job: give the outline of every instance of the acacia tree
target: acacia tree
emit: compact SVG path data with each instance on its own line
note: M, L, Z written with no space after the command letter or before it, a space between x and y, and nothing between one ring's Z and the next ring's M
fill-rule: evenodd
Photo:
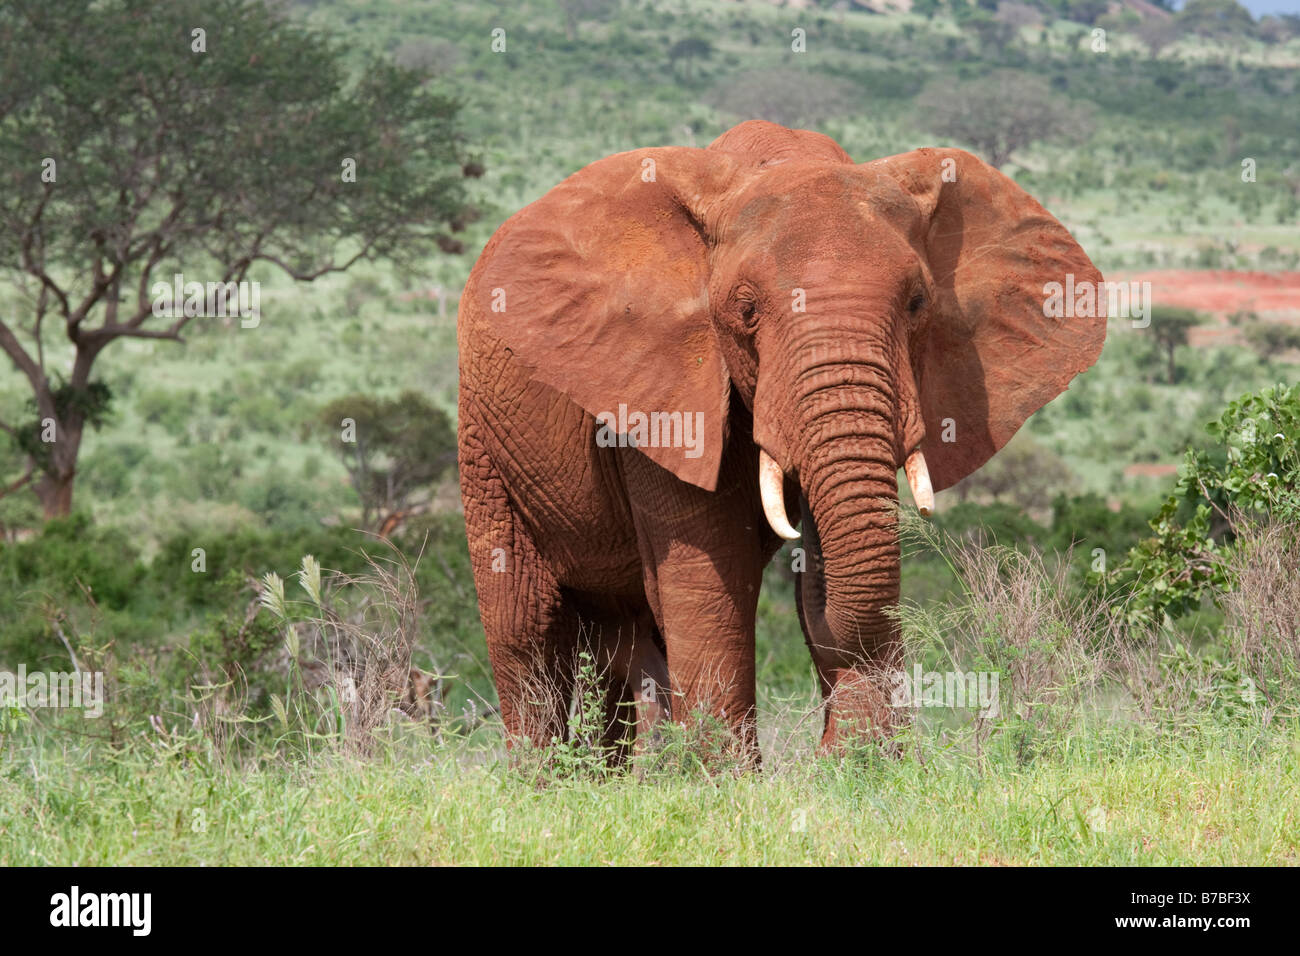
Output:
M255 262L269 263L304 281L380 256L409 259L456 246L446 233L471 219L462 179L483 169L467 159L455 125L458 103L428 86L423 75L379 59L354 74L337 42L252 0L11 0L0 8L0 246L0 268L18 288L17 306L0 314L0 347L31 388L31 420L0 423L26 457L26 474L0 485L1 494L32 484L47 517L68 514L84 428L103 421L111 396L106 385L91 378L95 361L109 343L122 338L180 340L193 315L155 316L153 284L179 273L198 282L242 283Z
M1182 32L1181 25L1174 16L1152 14L1145 18L1137 28L1137 35L1146 44L1151 59L1158 59L1163 50L1178 40Z
M837 77L804 69L778 67L771 69L744 71L717 86L704 98L710 105L739 119L762 119L792 127L803 125L816 126L829 117L850 113L857 107L859 96L849 83Z
M1246 342L1264 359L1273 358L1284 352L1300 348L1300 328L1292 325L1255 321L1245 326L1243 332Z
M1203 323L1203 317L1193 310L1182 308L1170 307L1156 310L1151 319L1151 330L1154 336L1157 350L1163 351L1166 362L1166 382L1172 385L1176 382L1177 370L1175 356L1177 348L1188 344L1190 330Z
M713 44L706 38L694 36L688 36L674 43L669 50L669 56L670 64L675 68L677 63L681 61L685 63L685 78L688 83L693 79L693 65L697 59L708 59L714 54Z
M396 398L387 400L358 393L333 400L320 413L329 445L336 447L362 506L361 527L386 534L407 517L428 508L431 486L455 464L457 452L455 427L446 414L418 392L408 391Z
M1249 11L1235 0L1187 0L1177 18L1183 30L1210 38L1237 38L1252 34L1255 30L1254 21Z
M973 497L986 497L994 501L1009 501L1026 510L1044 511L1051 508L1054 499L1070 488L1076 479L1067 464L1057 455L1037 442L1022 430L992 460L956 485L953 489L963 503Z
M1081 139L1091 128L1090 116L1052 91L1045 81L1022 71L1000 69L980 78L967 81L948 77L933 81L917 96L916 104L920 121L937 134L969 144L984 154L990 164L998 168L1005 166L1015 151L1047 138L1071 134Z

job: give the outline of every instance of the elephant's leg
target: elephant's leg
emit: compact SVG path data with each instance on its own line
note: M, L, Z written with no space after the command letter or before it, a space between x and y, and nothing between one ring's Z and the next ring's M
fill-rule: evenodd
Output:
M755 617L765 552L753 474L757 466L757 451L736 442L724 460L717 492L710 493L681 481L662 468L634 453L623 458L624 474L642 556L646 596L665 643L672 694L671 709L674 719L684 723L701 713L721 719L738 738L750 760L758 759L755 713Z
M517 561L518 572L493 572L488 588L479 587L479 605L506 732L510 741L525 737L536 745L545 746L554 738L565 740L569 707L573 695L578 619L567 610L561 591L536 556L519 538L509 560Z
M668 716L669 684L667 665L656 625L647 605L631 606L624 602L614 609L595 610L591 603L584 602L582 612L584 628L590 634L605 691L605 721L604 744L615 752L615 763L623 763L635 747L638 751L654 741L657 723Z
M521 517L514 510L492 461L477 443L472 429L463 429L460 463L463 487L474 490L464 496L466 528L480 612L509 746L526 737L536 745L545 746L554 737L565 739L569 704L572 699L579 621L554 574L536 546Z
M796 603L802 628L817 674L824 705L823 733L820 746L823 751L833 750L838 743L864 732L881 739L891 738L904 715L892 705L891 692L903 665L902 645L895 628L890 631L894 638L851 648L839 647L825 623L826 589L823 559L818 531L806 499L800 497L802 533L806 565L796 584ZM870 726L845 727L837 715L851 712Z

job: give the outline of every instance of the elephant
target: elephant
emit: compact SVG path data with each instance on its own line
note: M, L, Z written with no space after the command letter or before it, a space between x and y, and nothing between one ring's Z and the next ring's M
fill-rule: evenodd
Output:
M607 741L628 742L665 719L716 718L756 761L755 617L763 570L784 541L803 536L795 603L823 697L822 752L894 734L898 723L883 679L900 670L898 513L900 466L922 513L933 509L933 493L955 484L990 458L1027 419L1097 360L1105 334L1104 308L1054 311L1043 304L1051 282L1100 289L1101 275L1066 229L1009 177L959 148L926 148L858 164L827 135L750 120L703 148L657 147L618 153L587 165L507 220L487 243L468 279L458 313L460 484L478 602L508 741L564 739L578 652L587 648L600 669Z

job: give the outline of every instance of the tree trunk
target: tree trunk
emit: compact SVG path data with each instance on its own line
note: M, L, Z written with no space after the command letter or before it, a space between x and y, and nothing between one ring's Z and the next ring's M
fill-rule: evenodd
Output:
M48 520L54 518L65 517L71 514L72 498L75 473L57 474L46 473L33 486L36 495L42 506L44 518Z
M34 486L35 492L42 506L45 519L65 517L71 514L74 482L76 477L79 448L85 425L84 416L74 410L65 420L56 422L54 435L55 439L50 445L50 458L48 466Z

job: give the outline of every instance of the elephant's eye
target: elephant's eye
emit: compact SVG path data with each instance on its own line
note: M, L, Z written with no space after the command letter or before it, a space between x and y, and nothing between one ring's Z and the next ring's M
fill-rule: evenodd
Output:
M757 303L748 293L737 296L737 310L740 318L746 330L752 332L757 324Z
M925 296L921 293L915 293L907 304L908 311L914 315L920 312L925 307Z

